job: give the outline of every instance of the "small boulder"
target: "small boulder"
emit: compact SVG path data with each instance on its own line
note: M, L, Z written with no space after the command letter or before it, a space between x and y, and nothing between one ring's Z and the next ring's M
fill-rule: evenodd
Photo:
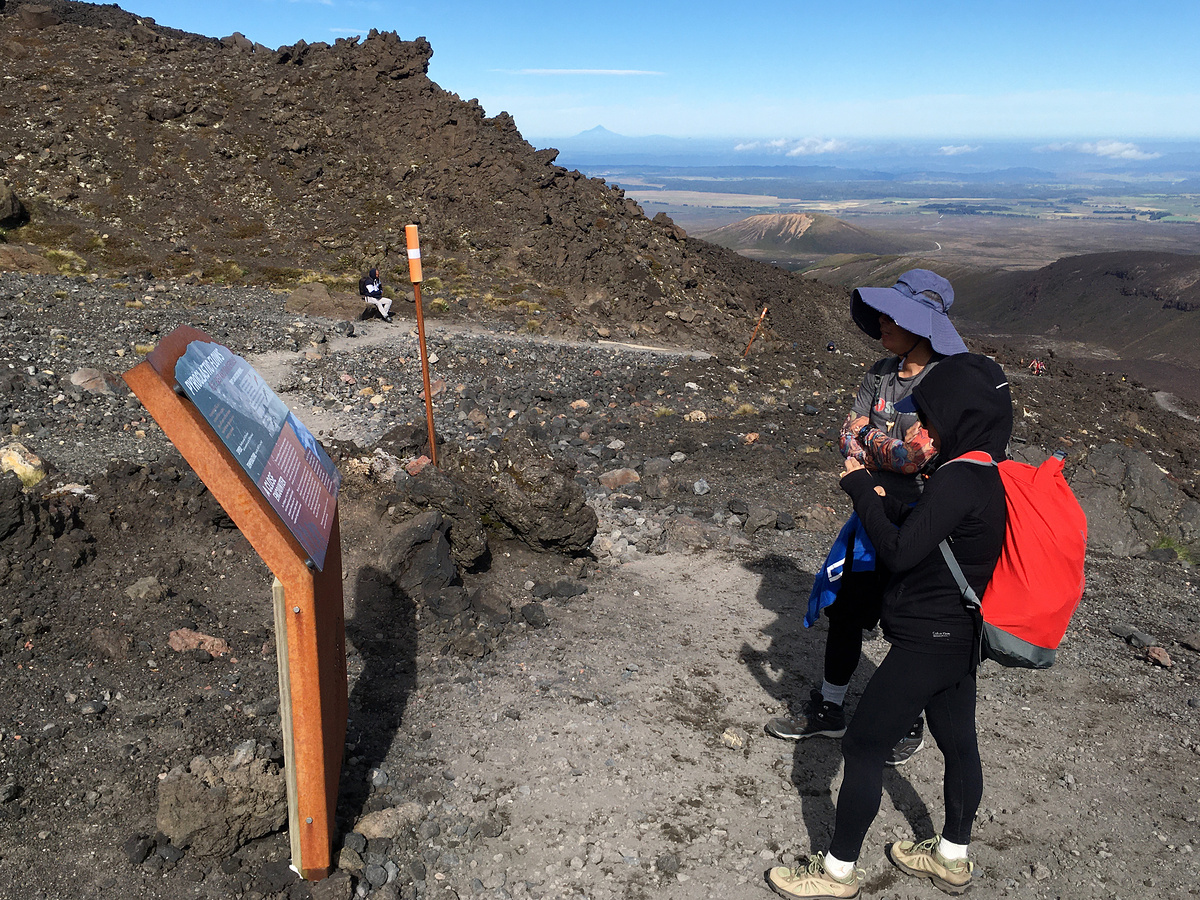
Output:
M16 228L28 222L29 216L21 200L5 181L0 180L0 227L9 228Z
M614 490L620 487L640 481L640 477L634 469L628 468L619 468L601 474L598 479L601 484L606 488L610 490Z
M0 469L6 472L10 471L16 474L26 488L33 487L46 477L46 469L41 459L22 444L17 441L0 448Z
M461 585L461 578L451 554L451 546L447 536L448 522L439 510L430 509L415 516L401 525L389 540L380 555L379 566L409 597L430 597L453 585Z
M92 368L81 368L72 373L69 379L71 384L89 393L100 395L118 395L123 396L129 393L128 387L122 379L113 373Z
M582 486L575 481L576 464L561 457L554 457L524 438L505 438L496 452L477 451L448 453L443 467L465 490L471 499L471 505L496 526L502 526L523 542L536 549L550 549L570 553L586 553L597 532L598 520L596 513L587 503Z
M196 857L227 857L249 841L278 830L286 824L288 815L285 777L279 768L268 760L255 758L238 765L233 757L197 758L186 767L176 767L160 778L158 785L157 827L175 847L187 850Z
M171 649L180 652L186 652L201 649L214 656L222 656L230 652L230 647L224 639L214 637L185 628L180 628L170 632L168 639L168 644Z

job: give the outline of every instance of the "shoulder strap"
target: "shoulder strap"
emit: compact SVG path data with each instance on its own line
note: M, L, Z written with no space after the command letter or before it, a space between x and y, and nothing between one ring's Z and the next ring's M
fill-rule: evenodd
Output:
M967 581L949 545L948 539L944 539L939 545L943 557L961 592L968 607L979 610L981 604L978 596ZM946 465L957 462L962 462L985 466L998 466L997 461L984 451L971 451L941 464Z
M886 357L878 360L872 365L870 372L873 382L873 392L872 411L879 402L882 383L886 374L893 374L886 371L890 368L898 374L902 361L900 357Z
M947 461L941 465L948 465L955 462L965 462L985 466L998 466L998 462L991 457L986 451L971 451Z
M891 359L886 357L878 360L871 366L869 373L872 377L873 389L873 400L872 409L879 398L879 395L884 375L884 371Z
M949 545L948 539L940 542L939 547L948 567L956 582L967 606L972 609L979 609L981 605L979 597L967 581Z

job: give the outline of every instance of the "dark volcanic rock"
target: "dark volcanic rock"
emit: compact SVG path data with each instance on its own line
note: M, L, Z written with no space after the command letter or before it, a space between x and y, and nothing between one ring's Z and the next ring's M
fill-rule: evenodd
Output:
M25 518L22 485L15 473L3 471L0 475L0 541L5 540L20 528Z
M429 466L412 478L402 473L397 477L397 493L385 495L383 499L392 518L401 520L435 508L444 516L445 532L449 541L454 562L464 568L470 568L486 556L488 551L487 534L480 516L470 506L462 486L457 483L443 470ZM384 445L388 436L379 443ZM395 428L389 435L395 435Z
M446 535L449 526L444 516L438 510L428 510L405 522L390 539L381 554L380 566L409 597L432 596L442 589L462 583L451 555L450 543Z
M843 293L689 238L664 215L651 220L619 189L555 164L557 151L528 145L509 114L488 117L477 101L462 99L429 80L430 43L372 30L365 36L267 50L236 34L220 40L181 32L110 6L51 0L21 5L0 20L6 80L0 142L7 149L5 180L34 214L27 228L15 228L8 240L67 253L73 271L144 272L206 281L270 284L289 289L313 280L326 285L332 298L297 297L297 308L328 303L356 316L356 280L369 265L379 266L386 282L406 271L405 225L420 221L427 296L457 314L483 309L548 333L594 336L600 330L670 342L702 337L712 344L734 348L750 333L749 315L770 301L772 320L759 342L791 341L794 322L821 323L831 298L841 307ZM46 66L45 59L69 59L71 66Z
M11 228L25 224L28 220L28 214L24 206L13 190L4 181L0 179L0 227Z
M1200 545L1200 506L1158 468L1146 453L1117 443L1109 443L1090 453L1086 464L1075 471L1070 482L1088 517L1088 547L1121 556L1140 555L1164 539L1189 547Z
M491 525L504 527L521 540L536 549L552 549L578 554L587 550L596 534L598 521L595 511L587 504L582 488L574 480L576 468L570 461L552 456L525 438L515 437L501 442L499 451L473 451L448 454L443 466L470 491Z

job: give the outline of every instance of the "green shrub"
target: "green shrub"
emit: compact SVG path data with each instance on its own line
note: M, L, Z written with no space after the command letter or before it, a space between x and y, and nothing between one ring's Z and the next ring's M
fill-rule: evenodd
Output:
M1153 549L1168 549L1173 550L1182 561L1190 565L1194 562L1191 552L1172 538L1164 535L1160 536Z

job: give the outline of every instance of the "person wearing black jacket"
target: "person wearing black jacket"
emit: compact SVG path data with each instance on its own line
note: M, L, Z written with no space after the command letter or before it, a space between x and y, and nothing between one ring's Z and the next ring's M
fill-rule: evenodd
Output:
M955 299L951 282L931 270L915 269L903 273L891 288L862 287L852 292L850 312L855 324L866 334L878 340L891 355L876 362L865 375L840 433L839 447L844 457L853 457L864 464L893 499L914 503L923 487L922 474L935 456L928 435L912 413L898 413L896 407L944 356L969 352L947 315ZM804 740L814 737L840 738L846 731L845 699L862 654L863 630L872 630L878 624L889 573L877 559L869 568L856 568L851 554L837 584L835 601L822 610L828 621L821 683L810 691L809 701L802 715L771 718L764 728L769 735L787 740ZM923 718L917 717L908 732L898 741L886 763L892 766L903 765L925 746Z
M364 312L364 318L374 310L378 311L379 316L386 321L391 322L390 310L392 303L391 299L384 296L383 287L376 268L372 268L359 280L359 292L366 305Z
M826 854L814 854L797 868L775 867L767 875L771 887L788 898L857 897L862 874L855 867L867 831L880 806L884 763L896 742L924 709L930 732L945 757L944 791L945 823L941 834L920 842L900 841L888 848L889 857L903 872L928 879L948 893L962 893L971 881L972 864L966 858L973 820L982 796L982 773L975 722L979 629L940 551L939 543L947 538L968 582L982 597L1003 545L1006 502L997 468L948 463L965 452L983 450L997 460L1004 459L1013 421L1011 397L1004 372L992 359L972 353L944 358L915 388L909 400L936 445L940 462L914 507L887 496L860 462L847 458L841 482L874 545L878 558L892 574L884 595L881 628L891 647L868 683L842 742L844 777L838 799L833 839Z

